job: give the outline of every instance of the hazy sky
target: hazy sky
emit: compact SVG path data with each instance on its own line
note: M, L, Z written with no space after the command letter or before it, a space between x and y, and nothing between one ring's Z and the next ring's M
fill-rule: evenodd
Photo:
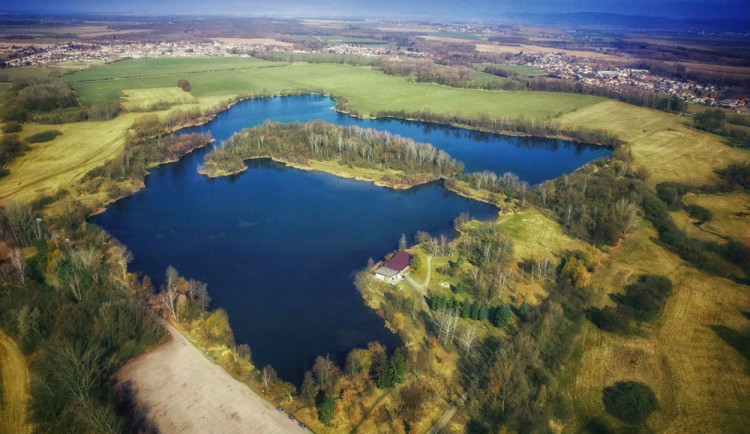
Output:
M263 0L58 0L0 0L0 11L10 12L120 14L136 15L195 14L258 16L263 15L294 16L385 16L394 17L402 14L411 17L469 19L494 18L513 13L547 13L604 12L633 15L660 16L674 18L727 18L747 20L750 16L750 0L488 0Z

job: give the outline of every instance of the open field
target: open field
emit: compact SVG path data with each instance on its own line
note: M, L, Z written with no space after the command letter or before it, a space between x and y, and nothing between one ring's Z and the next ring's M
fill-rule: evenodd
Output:
M184 91L180 88L176 87L141 89L129 89L123 90L123 102L122 106L127 110L148 109L155 104L163 103L172 104L194 104L199 101L189 93Z
M687 71L706 72L720 74L729 74L746 78L750 77L750 67L731 66L715 64L689 62L678 62L680 65L684 65ZM668 64L675 64L676 62L664 62Z
M562 53L569 56L585 57L598 60L604 60L621 63L628 61L628 59L608 54L591 51L570 50L559 48L545 47L534 45L521 44L517 45L504 45L489 43L479 43L475 45L478 52L499 53L511 53L521 51L525 53Z
M476 115L484 112L497 116L545 118L560 112L565 113L601 102L601 98L581 95L534 92L512 92L463 89L431 84L409 82L407 78L386 75L368 68L336 64L310 64L298 62L293 64L265 62L253 59L157 59L121 62L67 76L65 80L71 82L84 104L107 103L119 98L122 90L174 86L179 78L187 78L193 87L192 94L200 99L211 96L228 98L241 93L274 92L289 90L317 88L347 97L354 108L368 115L387 110L425 110Z
M646 167L651 175L649 182L654 185L660 182L669 181L698 184L716 180L715 170L723 168L733 161L750 161L750 151L723 145L723 139L717 135L693 130L686 125L687 119L655 110L642 108L614 101L607 101L594 107L589 107L562 116L560 120L563 124L571 126L584 125L590 128L604 129L615 133L628 144L636 164Z
M520 75L529 76L543 76L547 74L542 70L532 66L521 65L515 64L505 64L499 65L485 64L485 66L494 66L510 71L514 72Z
M200 351L172 326L168 324L167 329L171 336L168 342L128 362L116 375L119 382L130 381L139 403L147 409L147 416L162 433L201 433L210 432L233 433L298 433L303 431L283 413L278 412L273 405L256 394L245 385L234 379L220 366L207 359Z
M117 156L123 150L125 133L139 114L126 114L109 121L75 123L52 126L26 123L20 137L24 138L45 130L56 129L64 133L51 141L31 145L31 150L14 160L9 168L10 174L0 179L0 203L11 199L30 199L41 193L51 193L61 186L69 185L92 169Z
M702 225L702 229L715 234L719 237L728 237L746 244L750 246L750 194L744 191L737 191L730 193L706 195L702 194L699 195L690 193L683 198L683 202L687 204L695 204L710 209L713 214L713 219Z
M538 209L530 207L522 211L502 215L498 220L498 224L501 228L503 234L512 238L514 242L514 260L519 261L533 257L538 260L542 260L545 256L549 256L558 262L564 250L573 250L584 247L584 243L565 234L563 229L557 222L546 216Z
M612 424L617 422L605 415L601 390L617 381L634 380L650 385L658 398L660 407L647 421L647 430L657 432L741 432L750 422L750 380L748 359L719 336L726 336L727 329L746 334L750 328L747 313L750 297L746 287L723 278L706 275L687 265L675 255L653 241L657 234L649 224L643 221L637 232L627 237L621 246L614 250L610 259L592 278L599 306L613 303L606 294L612 292L621 293L624 285L632 282L639 274L656 273L669 277L674 282L674 289L661 318L656 324L644 326L638 335L622 336L607 333L586 322L578 345L561 381L574 408L576 425L567 428L572 432L578 432L591 418L606 417Z
M32 433L32 428L28 422L26 407L30 398L29 391L29 374L24 357L14 342L0 330L0 375L2 379L2 398L0 402L0 432L4 432L17 434Z

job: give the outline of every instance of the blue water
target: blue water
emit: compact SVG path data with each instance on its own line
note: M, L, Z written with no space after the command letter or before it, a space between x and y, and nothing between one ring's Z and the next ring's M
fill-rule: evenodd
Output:
M227 310L237 343L248 343L256 366L271 364L283 378L298 381L317 355L328 355L340 362L350 349L377 340L392 349L400 344L398 338L385 329L383 321L367 306L352 284L355 272L364 267L370 257L376 260L395 248L402 233L411 241L418 230L450 235L452 219L464 211L483 221L494 218L497 208L464 198L445 190L438 182L403 191L392 190L323 173L298 171L266 160L249 162L250 170L236 176L211 179L196 173L206 151L200 150L175 163L158 167L148 176L145 189L108 207L107 211L91 219L134 251L133 269L150 276L157 284L163 281L164 270L172 264L181 274L207 283L213 306ZM320 119L340 124L373 127L434 144L466 163L469 170L515 171L530 183L557 176L607 152L579 145L557 141L534 141L535 146L523 146L520 141L458 129L391 120L359 120L331 111L333 101L320 95L249 100L238 104L204 126L184 130L188 132L209 132L220 142L245 127L256 125L267 119L284 122Z
M432 145L447 152L454 158L464 163L466 173L489 170L499 174L510 171L516 174L523 180L532 185L572 172L592 160L610 155L611 151L604 147L583 144L562 140L531 137L520 137L499 135L430 123L389 119L359 119L332 110L336 103L329 98L318 94L288 97L266 98L241 102L222 114L211 124L186 130L192 132L202 132L211 131L219 143L243 128L261 123L266 119L282 122L321 120L340 125L352 125L386 131ZM217 124L222 124L218 132Z

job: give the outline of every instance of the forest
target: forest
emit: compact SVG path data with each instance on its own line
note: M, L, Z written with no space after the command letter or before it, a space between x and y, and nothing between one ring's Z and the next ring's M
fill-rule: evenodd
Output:
M341 165L355 168L369 168L400 171L406 176L427 175L435 178L455 175L462 172L463 164L453 159L444 151L435 149L432 145L420 143L384 132L356 127L342 127L318 121L285 124L267 122L262 126L241 130L207 155L201 171L208 174L236 173L246 169L244 161L251 158L268 157L285 161L304 164L309 160L326 161L334 161Z

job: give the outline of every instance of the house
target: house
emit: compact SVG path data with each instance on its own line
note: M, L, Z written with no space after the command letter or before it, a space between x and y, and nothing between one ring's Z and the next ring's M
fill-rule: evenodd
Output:
M403 273L409 268L412 256L411 254L405 251L400 251L393 256L393 257L380 267L375 270L375 277L388 283L396 282L403 279Z

